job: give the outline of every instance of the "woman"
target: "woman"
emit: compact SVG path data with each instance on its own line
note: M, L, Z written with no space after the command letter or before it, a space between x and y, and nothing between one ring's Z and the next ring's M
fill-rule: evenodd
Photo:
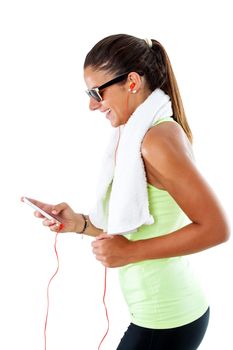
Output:
M128 35L120 34L106 37L95 45L86 57L84 65L84 78L88 88L87 92L90 98L90 109L104 112L114 128L128 130L128 135L133 138L134 131L130 133L129 125L137 113L138 122L145 126L145 132L142 136L140 150L147 183L147 191L150 214L150 220L132 230L124 230L116 234L112 226L98 224L98 215L95 211L90 215L76 214L65 202L54 206L34 201L45 210L55 214L64 225L62 232L77 232L98 238L91 244L97 260L107 267L119 267L120 284L131 315L131 323L116 350L193 350L198 348L206 332L209 316L209 306L200 286L184 256L198 252L226 241L229 235L229 227L224 213L216 197L195 166L192 148L192 134L187 121L175 77L169 59L163 46L157 40L141 39ZM167 98L166 103L167 108L172 107L172 113L158 117L149 125L144 125L147 116L138 113L150 103L151 96L158 98ZM114 213L110 204L113 183L107 183L111 185L105 193L104 201L106 219L105 223L121 216ZM57 222L44 219L43 224L56 232L58 228ZM140 182L138 187L133 189L136 194L145 185ZM119 168L118 155L116 146L115 166ZM137 174L132 172L130 180L134 183ZM112 227L112 234L108 234L107 227ZM132 200L132 207L138 208ZM36 211L36 217L43 217ZM152 103L150 108L158 108Z

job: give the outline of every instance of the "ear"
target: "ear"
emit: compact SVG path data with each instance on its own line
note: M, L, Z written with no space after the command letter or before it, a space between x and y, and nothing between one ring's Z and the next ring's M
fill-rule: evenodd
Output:
M130 72L128 76L129 81L130 81L128 89L130 90L128 91L133 91L137 90L136 91L140 89L142 84L142 80L140 75L136 72Z

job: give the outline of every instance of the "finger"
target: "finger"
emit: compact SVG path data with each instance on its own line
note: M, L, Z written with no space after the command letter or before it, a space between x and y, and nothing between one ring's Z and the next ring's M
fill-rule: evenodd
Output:
M104 240L108 239L109 237L105 238L99 239L97 241L97 239L94 241L92 241L91 246L94 248L98 248L103 246L104 242Z
M99 261L103 260L103 256L97 252L95 254L94 252L95 258L95 259Z
M96 240L100 240L109 238L113 238L113 236L105 233L103 233L99 235L96 237Z
M39 211L35 211L34 214L37 218L44 218L44 217Z
M94 255L95 253L95 255L100 252L101 246L97 244L92 244L92 251Z
M49 226L50 230L54 232L61 231L59 230L60 228L60 224L58 223L54 224L53 224Z
M44 219L46 220L43 220L42 224L45 226L52 226L56 224L57 224L59 223L55 220L54 219L52 220Z
M93 241L91 244L91 245L93 249L98 248L101 244L101 242L96 240L97 241Z
M68 207L67 203L63 202L59 204L58 204L54 206L53 206L52 210L52 214L53 214L55 215L60 213L60 212Z

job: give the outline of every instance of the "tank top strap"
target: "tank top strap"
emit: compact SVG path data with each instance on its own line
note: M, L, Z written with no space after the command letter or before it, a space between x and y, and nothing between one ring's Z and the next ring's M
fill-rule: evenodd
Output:
M164 117L166 118L161 118L156 121L152 123L151 127L155 125L159 124L163 122L168 121L177 122L171 117Z

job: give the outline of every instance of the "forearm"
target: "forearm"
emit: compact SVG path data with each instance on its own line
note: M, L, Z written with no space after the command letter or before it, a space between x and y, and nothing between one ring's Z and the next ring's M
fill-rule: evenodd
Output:
M95 237L103 233L103 230L98 228L94 226L90 220L88 215L85 215L88 221L88 224L86 228L84 233L82 234L90 236ZM83 228L85 223L83 218L81 214L77 214L77 222L75 230L77 233L81 232Z
M165 258L186 255L192 254L209 248L218 244L222 243L227 240L227 234L224 227L219 226L214 228L206 227L202 225L196 223L192 223L176 231L166 235L149 239L135 241L132 245L130 254L131 258L131 262L135 262L144 260Z

